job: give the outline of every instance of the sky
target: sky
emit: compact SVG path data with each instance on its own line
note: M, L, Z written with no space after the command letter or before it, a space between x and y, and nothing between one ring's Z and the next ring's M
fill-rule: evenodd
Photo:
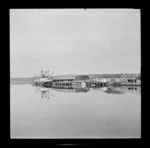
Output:
M71 74L83 74L130 73L140 73L141 67L141 56L140 11L139 9L68 9L10 9L10 77L32 77L40 74L41 69L53 71L54 75Z

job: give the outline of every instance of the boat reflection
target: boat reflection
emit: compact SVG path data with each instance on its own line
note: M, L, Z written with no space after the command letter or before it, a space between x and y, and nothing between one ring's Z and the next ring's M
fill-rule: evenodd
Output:
M36 86L35 89L35 93L36 93L40 92L41 94L41 98L44 99L42 98L51 99L53 97L55 97L53 93L52 92L52 88L48 87L42 87L44 86L39 87L41 86Z

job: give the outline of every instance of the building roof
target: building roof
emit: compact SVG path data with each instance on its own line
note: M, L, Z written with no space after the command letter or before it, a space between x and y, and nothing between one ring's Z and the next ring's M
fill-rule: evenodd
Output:
M110 78L94 78L96 79L90 79L86 81L88 82L109 82L110 80Z
M89 76L87 75L78 75L74 78L77 80L85 80L89 79Z
M53 80L74 80L75 79L75 75L60 75L59 76L55 76L54 75Z
M89 79L89 76L87 75L58 75L60 76L55 76L54 75L53 80L84 80Z

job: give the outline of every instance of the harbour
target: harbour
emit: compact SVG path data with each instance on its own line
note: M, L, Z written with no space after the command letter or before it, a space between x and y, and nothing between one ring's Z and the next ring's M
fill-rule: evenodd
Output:
M74 9L9 9L9 25L10 71L10 128L10 134L8 133L11 139L63 139L85 139L90 143L89 139L126 138L141 138L141 107L142 103L141 94L142 87L141 62L141 9L91 9L86 8ZM43 141L42 147L45 142Z
M37 85L41 85L55 87L64 87L69 88L73 86L90 87L94 86L97 87L102 87L114 85L124 86L141 86L141 78L140 74L123 74L119 77L121 78L91 78L87 75L65 75L55 76L43 74L46 73L50 70L47 71L41 71L41 78L36 79L35 77L34 82L34 84Z

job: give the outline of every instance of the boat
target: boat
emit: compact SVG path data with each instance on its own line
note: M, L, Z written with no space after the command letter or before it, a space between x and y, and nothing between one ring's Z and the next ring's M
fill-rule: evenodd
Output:
M51 87L52 83L52 76L51 76L44 74L43 70L41 70L41 78L35 79L34 81L36 85L50 85ZM45 71L45 73L47 72L49 71Z

